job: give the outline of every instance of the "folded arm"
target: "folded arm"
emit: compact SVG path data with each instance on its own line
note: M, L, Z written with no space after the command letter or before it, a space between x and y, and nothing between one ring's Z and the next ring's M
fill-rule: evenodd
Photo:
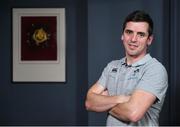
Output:
M92 111L101 112L109 110L116 105L120 103L121 103L125 102L129 100L129 96L122 96L124 95L116 96L109 96L107 91L106 91L104 87L99 84L98 85L97 83L93 85L89 90L87 94L86 102L85 105L87 109L88 110Z
M108 112L112 115L121 120L126 121L136 122L140 120L144 115L150 107L150 106L155 102L156 98L157 97L152 94L148 92L142 91L144 90L136 90L132 95L129 100L130 101L128 101L124 103L120 103L112 108L112 109Z

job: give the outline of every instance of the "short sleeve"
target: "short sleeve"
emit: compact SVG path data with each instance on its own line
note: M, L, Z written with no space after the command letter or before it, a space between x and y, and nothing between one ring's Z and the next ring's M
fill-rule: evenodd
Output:
M107 88L107 83L106 83L108 78L109 66L111 65L108 64L104 69L98 81L98 84L102 85L104 88Z
M165 96L168 85L168 78L166 70L162 64L158 63L156 64L154 64L147 67L146 68L143 75L136 88L136 89L140 89L151 93L157 97L158 101L161 101Z

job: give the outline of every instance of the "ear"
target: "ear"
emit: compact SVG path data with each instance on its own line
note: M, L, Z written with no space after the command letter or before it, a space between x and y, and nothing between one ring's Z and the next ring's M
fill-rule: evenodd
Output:
M148 40L147 45L150 46L154 38L152 34L151 36L148 37Z
M124 38L123 35L121 35L121 39L123 42Z

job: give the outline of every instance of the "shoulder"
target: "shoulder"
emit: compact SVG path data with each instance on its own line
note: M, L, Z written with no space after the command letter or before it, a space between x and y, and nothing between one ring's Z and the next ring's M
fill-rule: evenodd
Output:
M107 64L105 68L104 67L104 71L108 72L114 69L120 68L119 67L121 64L121 59L119 60L113 60Z
M163 70L166 71L166 70L163 64L156 59L157 58L153 58L148 62L147 63L147 67L150 68L159 70Z
M124 58L123 58L119 60L113 60L110 62L109 62L107 66L112 67L118 67L124 60Z
M157 58L153 58L147 62L144 67L144 71L147 73L153 74L156 75L163 76L167 77L167 73L166 69L163 64L156 59Z

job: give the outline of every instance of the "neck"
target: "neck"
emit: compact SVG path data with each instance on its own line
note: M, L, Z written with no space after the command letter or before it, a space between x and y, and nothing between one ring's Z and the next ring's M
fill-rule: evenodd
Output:
M127 55L126 56L126 62L129 66L130 65L138 61L143 58L146 54L144 54L140 56L135 56L131 55L133 56Z

